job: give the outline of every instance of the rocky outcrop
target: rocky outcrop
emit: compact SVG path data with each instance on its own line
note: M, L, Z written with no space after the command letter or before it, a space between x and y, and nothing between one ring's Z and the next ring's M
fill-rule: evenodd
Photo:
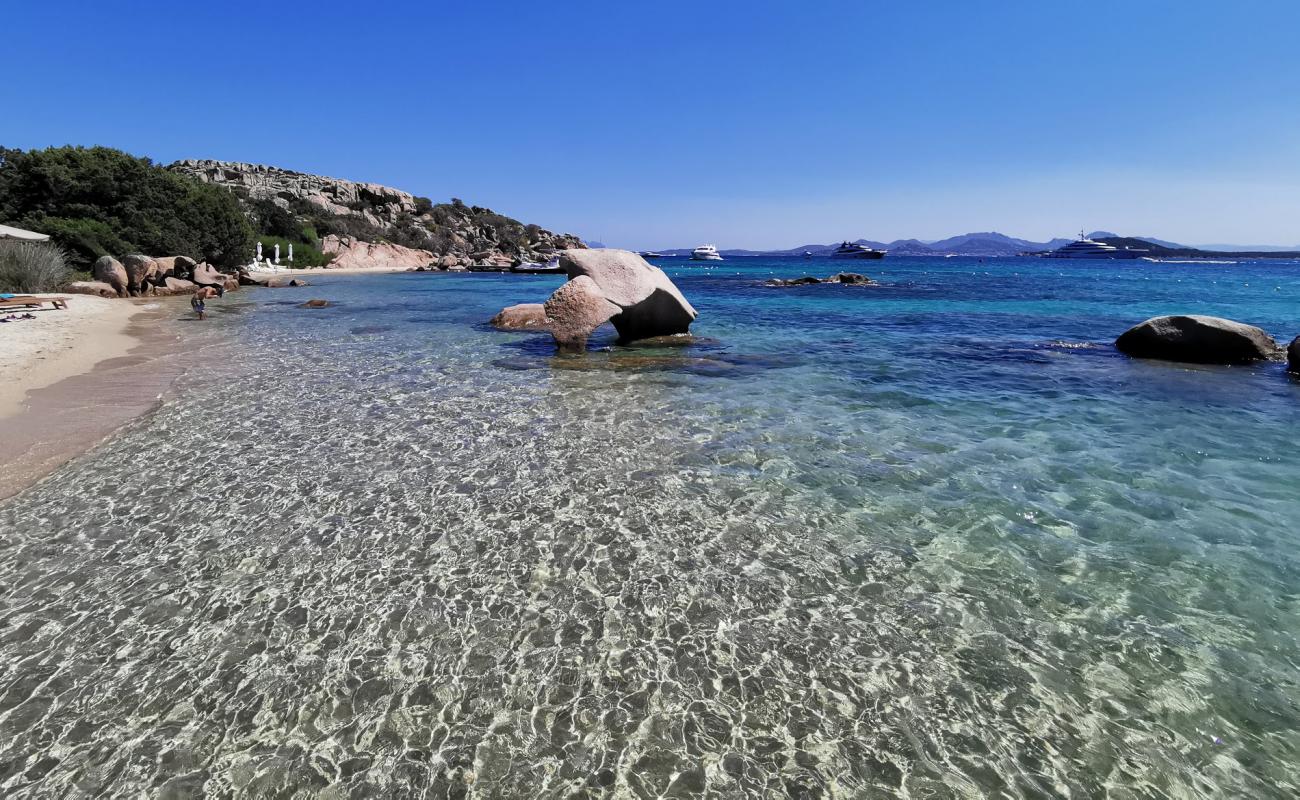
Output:
M1263 329L1230 320L1215 317L1195 315L1159 316L1147 320L1123 333L1116 341L1116 346L1121 352L1134 357L1203 364L1240 364L1280 357L1280 347Z
M377 243L362 241L346 236L328 235L322 241L321 251L335 256L327 268L352 269L402 269L429 266L437 260L433 252L382 242Z
M619 311L611 320L623 340L630 340L687 332L697 315L696 311L662 270L650 264L634 252L612 249L565 251L559 262L571 281L584 276L592 279L605 299L619 307Z
M197 264L193 259L186 256L172 256L168 257L153 257L155 267L154 271L156 280L160 283L165 278L172 277L184 280L189 280Z
M92 276L95 282L100 282L109 286L114 290L115 296L124 297L128 295L128 275L122 264L116 259L111 256L105 255L97 259L92 266Z
M559 261L570 279L550 296L542 307L542 316L538 318L536 306L531 304L509 307L493 318L492 325L512 330L545 328L550 331L559 346L564 349L581 348L594 330L607 321L612 322L623 341L686 333L698 313L662 271L630 251L603 249L567 251Z
M873 280L866 276L856 273L837 273L824 279L808 276L790 279L773 278L764 282L764 286L775 287L787 287L820 284L867 285L876 284Z
M151 284L155 269L154 261L151 257L140 254L129 254L122 258L121 263L124 268L127 278L127 292L133 296L140 294L148 289Z
M586 247L576 235L553 233L536 225L527 225L484 208L457 201L439 204L391 187L313 175L266 165L206 160L182 160L169 165L169 169L230 190L243 202L268 201L295 215L303 225L312 225L319 234L335 234L369 242L385 242L428 251L440 258L452 257L447 269L469 268L505 270L518 261L544 261L557 251Z
M1296 374L1300 374L1300 336L1296 336L1290 343L1287 348L1288 371Z
M294 199L306 201L334 215L364 217L379 226L394 224L400 215L417 212L416 199L412 194L379 184L358 182L303 173L272 166L238 162L187 159L170 164L169 169L189 175L203 182L242 190L249 198L270 200L288 211Z
M513 305L504 309L491 319L489 324L501 330L545 330L549 326L544 305L535 303Z
M197 286L208 286L219 289L223 292L238 289L239 285L238 277L220 271L205 262L198 265L194 268L191 279Z

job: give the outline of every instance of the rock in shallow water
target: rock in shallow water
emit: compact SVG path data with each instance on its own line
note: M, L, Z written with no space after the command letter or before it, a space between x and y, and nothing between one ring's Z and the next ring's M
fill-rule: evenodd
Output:
M570 349L583 347L591 333L606 321L613 323L623 342L686 333L698 313L662 271L629 250L565 250L560 262L570 279L542 305L523 304L506 308L490 321L493 326L510 330L547 328L561 348Z
M1274 340L1260 328L1221 318L1197 315L1178 315L1151 318L1123 333L1115 342L1117 349L1130 356L1199 364L1240 364L1280 357L1280 349Z
M492 318L489 323L494 327L503 330L545 330L548 324L544 305L537 303L526 303L507 307Z
M1288 371L1294 373L1300 373L1300 336L1296 336L1287 347Z
M687 332L698 313L661 269L650 264L634 252L612 249L568 250L561 254L560 264L572 281L584 276L592 280L605 300L618 307L619 312L610 319L622 340L632 340Z
M773 278L764 282L764 286L775 287L787 287L819 284L872 285L876 282L866 276L858 273L838 273L822 279L811 276L804 276L797 278L787 279Z

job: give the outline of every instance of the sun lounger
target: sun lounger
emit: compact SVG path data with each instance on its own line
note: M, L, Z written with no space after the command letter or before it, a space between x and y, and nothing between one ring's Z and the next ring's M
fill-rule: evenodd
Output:
M66 309L68 298L63 296L51 297L37 297L29 295L16 295L0 300L0 310L8 309L29 308L41 309L46 303L50 303L54 309Z

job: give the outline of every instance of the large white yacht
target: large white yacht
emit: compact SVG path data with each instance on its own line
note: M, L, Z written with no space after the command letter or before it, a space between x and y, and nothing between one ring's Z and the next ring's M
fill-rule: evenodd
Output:
M1151 251L1138 249L1118 248L1108 243L1089 239L1081 231L1079 239L1056 250L1044 253L1044 257L1053 258L1096 259L1136 259Z
M834 259L882 259L887 251L874 249L864 244L845 241L832 252L830 257Z
M693 250L691 256L691 260L704 261L719 261L723 260L715 245L710 244L706 244L698 247Z

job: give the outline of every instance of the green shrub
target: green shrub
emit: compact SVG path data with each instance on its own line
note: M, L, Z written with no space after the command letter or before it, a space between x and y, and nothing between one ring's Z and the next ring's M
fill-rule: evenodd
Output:
M11 292L42 292L51 291L68 282L72 275L63 250L56 245L40 242L2 241L0 245L0 290Z
M0 149L0 218L10 224L49 233L55 243L66 249L69 261L78 266L87 266L100 255L139 252L160 256L184 255L222 267L233 267L249 259L254 232L233 193L154 165L151 161L109 148L58 147L24 152Z

